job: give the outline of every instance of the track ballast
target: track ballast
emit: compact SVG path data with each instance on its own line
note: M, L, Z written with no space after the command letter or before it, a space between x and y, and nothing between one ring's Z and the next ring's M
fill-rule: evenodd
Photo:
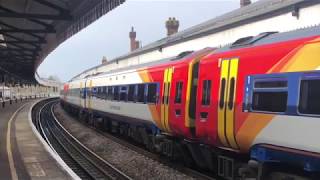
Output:
M36 127L42 136L47 142L49 145L64 161L81 179L115 179L126 180L132 179L106 161L101 158L93 152L87 148L80 142L64 129L61 125L57 120L53 113L53 106L59 101L50 99L39 103L33 108L33 122Z

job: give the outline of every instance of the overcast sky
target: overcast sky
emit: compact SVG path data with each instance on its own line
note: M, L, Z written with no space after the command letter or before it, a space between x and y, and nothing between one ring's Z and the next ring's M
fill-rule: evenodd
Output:
M74 76L87 69L100 64L103 56L107 56L107 59L111 59L129 52L129 31L133 25L137 33L137 39L141 41L143 46L166 36L165 21L170 17L176 17L180 22L180 30L193 26L240 7L239 6L239 0L158 0L154 1L148 0L127 0L125 3L107 14L63 43L50 54L40 66L38 70L41 77L47 77L50 75L58 76L62 81L66 81L70 79Z

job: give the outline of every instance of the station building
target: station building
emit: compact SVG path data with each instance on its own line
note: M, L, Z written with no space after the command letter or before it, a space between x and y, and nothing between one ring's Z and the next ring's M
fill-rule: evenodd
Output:
M316 0L261 0L251 4L250 1L242 0L240 8L228 13L187 29L179 32L175 33L175 23L180 23L175 19L170 19L166 23L168 30L168 36L155 42L140 48L138 41L135 40L135 33L133 29L130 33L131 47L131 52L125 55L119 57L87 70L73 78L82 78L86 76L130 66L156 61L161 59L175 57L180 53L186 51L193 51L208 47L218 47L229 44L241 38L249 36L254 36L264 32L275 32L273 31L283 32L320 25L320 2ZM173 25L168 28L168 23ZM168 29L173 26L173 34L171 29Z

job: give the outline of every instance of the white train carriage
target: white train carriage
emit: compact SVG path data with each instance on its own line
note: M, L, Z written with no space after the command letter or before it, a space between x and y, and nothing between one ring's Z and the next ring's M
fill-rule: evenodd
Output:
M7 86L3 87L4 86L0 87L0 101L5 100L9 100L11 97L11 93L10 88L6 87Z

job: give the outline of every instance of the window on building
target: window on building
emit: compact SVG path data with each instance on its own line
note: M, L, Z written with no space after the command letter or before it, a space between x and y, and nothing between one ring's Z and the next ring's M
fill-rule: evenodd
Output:
M113 100L114 100L118 101L119 99L119 86L114 86L113 89Z
M210 105L211 93L211 80L204 80L203 83L202 99L202 105Z
M157 84L148 84L147 100L148 103L156 103L157 101L157 88L158 90Z
M177 104L180 104L182 101L182 97L183 83L182 81L178 81L180 82L176 82L176 84L175 91L176 89L175 97L175 101L173 101Z
M133 102L134 101L135 91L135 87L137 86L133 85L129 85L128 94L128 101Z
M138 88L137 91L138 89L137 94L137 102L142 102L143 103L144 102L145 92L145 84L138 84Z
M320 81L319 79L316 79L312 80L303 80L301 81L300 90L299 112L305 114L311 114L320 115Z
M255 82L254 86L255 88L253 93L252 102L252 109L256 111L278 112L285 112L287 108L287 100L288 96L287 87L287 81L263 81L261 82Z
M120 101L127 101L127 89L128 91L127 86L121 86L120 89Z

